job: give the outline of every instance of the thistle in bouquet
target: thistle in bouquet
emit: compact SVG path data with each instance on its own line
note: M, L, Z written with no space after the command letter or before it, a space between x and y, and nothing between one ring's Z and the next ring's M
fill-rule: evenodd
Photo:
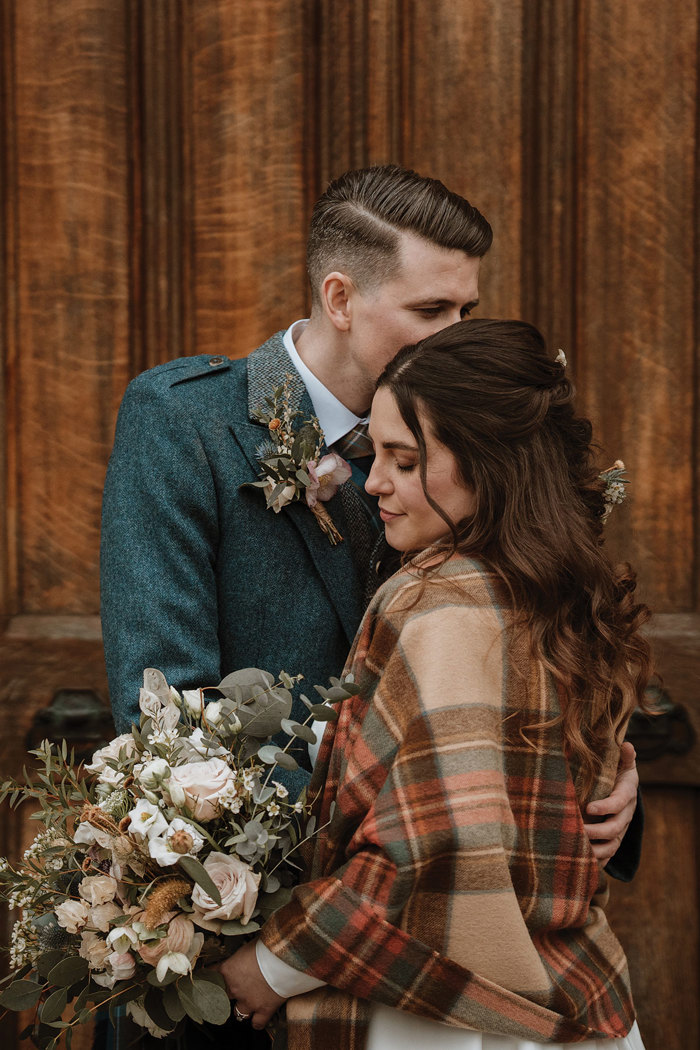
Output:
M297 875L294 850L316 830L306 798L293 799L283 782L285 771L298 768L291 750L298 741L316 742L308 722L335 720L337 704L357 691L351 679L331 679L331 689L314 686L323 702L301 698L310 712L304 724L291 721L292 689L300 678L251 668L229 674L216 688L175 692L157 669L146 669L140 697L141 723L94 754L90 763L76 766L64 743L60 748L45 741L34 753L42 768L32 779L25 771L25 782L10 781L0 786L0 800L15 806L29 801L40 830L19 864L0 858L0 893L18 913L0 1005L9 1010L34 1010L32 1024L21 1034L43 1050L51 1050L64 1032L68 1046L75 1026L94 1019L96 1009L124 1004L133 1020L156 1036L175 1035L185 1018L223 1024L231 1011L223 980L213 966L229 955L288 897Z
M324 435L316 416L303 420L303 413L291 410L289 390L291 377L288 376L283 385L275 389L266 400L266 408L257 410L256 418L268 427L269 439L258 450L258 459L261 469L261 480L251 484L264 490L268 509L278 513L289 503L300 500L306 503L333 546L343 539L324 504L334 496L339 486L350 478L352 472L348 463L336 453L322 454Z

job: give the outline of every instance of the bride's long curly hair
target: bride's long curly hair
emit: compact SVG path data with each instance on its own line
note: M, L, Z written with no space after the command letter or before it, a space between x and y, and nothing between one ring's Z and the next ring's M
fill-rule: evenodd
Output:
M640 630L650 610L635 599L636 577L629 565L611 566L603 547L604 486L591 444L592 424L574 412L574 391L561 363L548 354L542 335L525 322L474 319L457 323L400 352L381 375L377 386L389 389L419 448L420 475L428 502L447 524L451 539L440 545L446 559L456 551L477 557L504 580L534 652L556 679L562 699L562 727L569 754L578 767L578 790L583 800L589 798L612 734L619 745L634 706L644 706L644 692L650 676L650 649ZM454 523L426 492L426 445L421 419L455 458L461 481L475 491L475 508L470 518Z

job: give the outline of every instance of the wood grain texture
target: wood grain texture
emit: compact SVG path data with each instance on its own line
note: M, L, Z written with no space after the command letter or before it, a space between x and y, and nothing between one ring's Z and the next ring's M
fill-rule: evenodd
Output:
M575 0L542 0L525 6L523 32L523 120L522 143L523 167L523 232L521 267L523 292L522 317L536 325L543 333L550 346L566 348L571 357L575 336L576 215L577 169L576 144L578 42Z
M128 371L128 319L126 167L125 18L123 4L108 0L74 0L68 5L41 0L28 0L14 5L16 129L17 275L17 354L9 364L8 383L14 393L18 414L7 440L16 444L16 464L21 487L18 514L20 552L19 611L91 613L98 608L97 558L101 488L111 440L115 391L123 391Z
M17 451L16 442L9 437L17 432L16 390L8 380L16 361L17 349L17 306L16 287L17 231L16 126L14 32L14 11L11 4L0 4L0 352L0 508L0 628L4 619L18 609L18 474L16 462Z
M340 5L329 0L321 0L313 7L312 24L316 72L309 97L309 105L313 108L317 130L317 164L314 190L316 198L331 179L347 170L379 163L397 163L402 161L401 112L404 67L402 60L402 44L406 5L400 0L360 0L356 3Z
M510 0L474 0L467 4L455 4L447 0L437 0L429 5L416 1L405 4L404 49L403 161L409 166L436 177L471 201L491 222L494 232L494 244L482 267L480 316L520 317L522 313L521 281L523 152L521 138L523 114L523 3Z
M191 64L189 48L184 33L182 0L129 0L128 50L130 174L131 238L131 374L193 352L192 167L189 151L190 127Z
M646 824L642 865L633 882L626 885L611 879L611 897L607 915L627 954L638 1021L646 1050L689 1050L700 1045L700 1011L698 991L700 929L698 906L700 895L697 860L700 849L700 809L697 790L650 788L645 791Z
M698 359L694 342L696 234L692 221L696 203L695 141L698 85L696 6L673 0L661 7L647 0L631 5L591 0L580 6L579 186L576 359L574 363L584 405L598 426L601 439L611 459L620 457L627 463L634 483L628 509L611 521L610 536L617 552L629 558L640 571L645 595L657 611L692 611L696 595L694 469L697 406L693 381Z
M304 22L299 5L291 0L251 0L243 5L216 0L189 0L185 7L184 35L191 52L192 74L191 130L192 183L194 195L193 271L196 352L243 356L300 314L307 294L303 260L307 217L305 211L303 137L299 131L304 109Z

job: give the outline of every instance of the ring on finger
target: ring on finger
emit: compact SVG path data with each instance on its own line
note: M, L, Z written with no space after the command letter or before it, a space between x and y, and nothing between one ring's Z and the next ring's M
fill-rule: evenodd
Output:
M237 1021L243 1021L248 1019L252 1015L241 1012L238 1008L234 1003L234 1016Z

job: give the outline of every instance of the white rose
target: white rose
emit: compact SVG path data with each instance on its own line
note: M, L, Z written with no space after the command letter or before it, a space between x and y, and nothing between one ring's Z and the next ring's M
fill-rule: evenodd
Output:
M104 939L95 932L88 929L81 934L81 943L78 950L80 956L86 959L92 969L101 970L105 968L107 958L111 953L111 949Z
M206 821L215 817L219 811L218 798L234 778L232 772L226 763L219 758L214 757L203 762L189 763L173 768L168 784L168 790L174 804L182 805L179 792L197 820Z
M120 953L116 951L110 954L107 959L107 964L110 966L112 974L116 981L127 980L131 978L134 974L136 965L134 956L129 952Z
M88 876L83 878L78 888L80 896L87 901L93 906L101 905L114 900L117 890L117 883L115 879L107 875L99 875L97 876Z
M86 925L91 906L85 901L68 900L63 903L56 906L55 911L58 924L69 933L75 934Z
M261 875L253 872L247 864L237 858L220 853L211 853L204 863L204 867L219 891L222 904L218 904L196 884L192 892L192 901L195 910L191 917L200 927L218 932L222 921L239 918L242 924L247 924L255 908Z
M77 826L73 838L74 843L90 845L96 844L105 849L112 849L114 837L104 830L95 827L87 821L83 821Z
M159 807L144 799L140 799L135 807L128 815L130 819L130 826L129 831L141 838L147 837L149 839L163 833L167 829L168 824Z
M123 914L122 910L113 902L108 902L91 908L90 912L89 921L90 926L98 930L106 933L109 929L109 924L111 920Z
M106 760L110 759L114 761L118 761L120 750L124 749L127 758L131 757L135 750L135 742L131 732L127 734L123 734L113 739L110 743L93 754L91 763L85 764L84 768L93 773L101 774L107 767Z
M288 484L269 506L273 509L275 513L279 513L284 506L293 501L296 495L296 488L293 484ZM268 480L263 489L266 500L269 500L278 483L273 480Z

